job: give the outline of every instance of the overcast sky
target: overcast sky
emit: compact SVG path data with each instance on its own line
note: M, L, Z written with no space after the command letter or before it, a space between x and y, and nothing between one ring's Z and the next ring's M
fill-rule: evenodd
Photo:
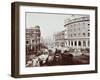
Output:
M53 33L56 32L64 30L64 23L65 15L55 14L51 14L37 13L26 13L26 26L27 28L32 27L36 26L34 25L39 25L40 27L41 32L41 36L44 38L49 37L51 36L52 38Z
M61 14L51 14L47 13L49 14L45 13L26 13L26 28L33 27L36 25L39 25L40 26L41 34L41 35L44 39L47 38L51 37L52 38L54 33L57 32L64 30L64 21L66 17L68 18L74 15L69 15L65 14L67 15Z

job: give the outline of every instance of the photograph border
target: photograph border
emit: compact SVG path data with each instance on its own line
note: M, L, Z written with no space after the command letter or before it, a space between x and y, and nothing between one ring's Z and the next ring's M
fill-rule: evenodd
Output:
M52 76L61 75L65 75L80 74L92 73L96 73L98 72L97 65L97 60L98 56L97 58L98 54L97 53L98 49L97 44L98 44L97 42L98 38L97 35L98 37L97 30L98 30L97 25L98 24L97 21L97 11L98 11L96 6L86 6L76 5L72 5L56 4L40 3L23 2L13 2L11 5L11 76L14 77L18 78L29 77L33 77L48 76ZM19 12L20 6L34 6L45 7L49 7L62 8L66 8L81 9L86 9L95 10L95 70L83 71L68 72L50 73L34 74L24 74L26 75L22 74L24 75L19 74L20 71L18 70L20 70L19 63L20 60L19 59L20 55L19 57L19 49L20 51L19 46L20 45L19 42L20 42L19 39L20 41L19 37L21 33L20 32L19 28L20 20L19 21L20 16Z

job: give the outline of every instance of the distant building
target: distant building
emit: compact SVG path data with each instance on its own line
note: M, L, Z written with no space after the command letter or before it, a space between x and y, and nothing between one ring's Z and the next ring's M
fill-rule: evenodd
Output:
M65 29L64 31L58 32L54 34L54 44L56 48L66 47L64 46L66 46L65 42L66 44L65 37Z
M88 16L79 16L81 17L76 17L72 19L66 20L65 25L64 26L66 31L65 34L65 38L67 46L73 48L89 48L90 44L90 17Z
M34 26L36 27L26 28L26 53L28 54L32 54L37 52L38 49L39 51L40 46L39 48L41 34L40 29L40 27L38 26Z

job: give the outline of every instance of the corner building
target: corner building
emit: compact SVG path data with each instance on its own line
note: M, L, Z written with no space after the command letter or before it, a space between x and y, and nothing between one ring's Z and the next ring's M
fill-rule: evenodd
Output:
M41 32L40 31L40 26L36 26L34 27L26 28L26 50L27 54L33 54L33 53L38 51L39 49L40 51L40 47L38 46L40 43ZM30 51L31 51L31 52L30 53Z
M65 20L65 26L64 24L65 30L65 39L66 43L65 44L67 45L65 46L70 48L77 49L84 49L89 48L90 44L90 16L88 15L83 15L81 16L75 17L68 19Z

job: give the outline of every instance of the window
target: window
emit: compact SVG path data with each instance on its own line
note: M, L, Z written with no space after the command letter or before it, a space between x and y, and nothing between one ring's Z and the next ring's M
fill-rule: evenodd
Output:
M90 35L90 33L88 33L88 38Z
M32 43L34 43L34 40L32 40Z
M85 33L83 33L83 36L85 36Z
M78 45L81 46L81 41L80 42L79 40Z
M65 33L61 34L64 35L64 34Z
M84 40L83 42L83 46L86 46L86 42Z
M28 44L28 41L26 41L26 44Z
M76 41L74 42L75 46L77 46L77 42Z
M90 26L90 24L87 25Z
M73 41L71 41L71 46L73 46Z
M90 29L87 30L90 31Z

